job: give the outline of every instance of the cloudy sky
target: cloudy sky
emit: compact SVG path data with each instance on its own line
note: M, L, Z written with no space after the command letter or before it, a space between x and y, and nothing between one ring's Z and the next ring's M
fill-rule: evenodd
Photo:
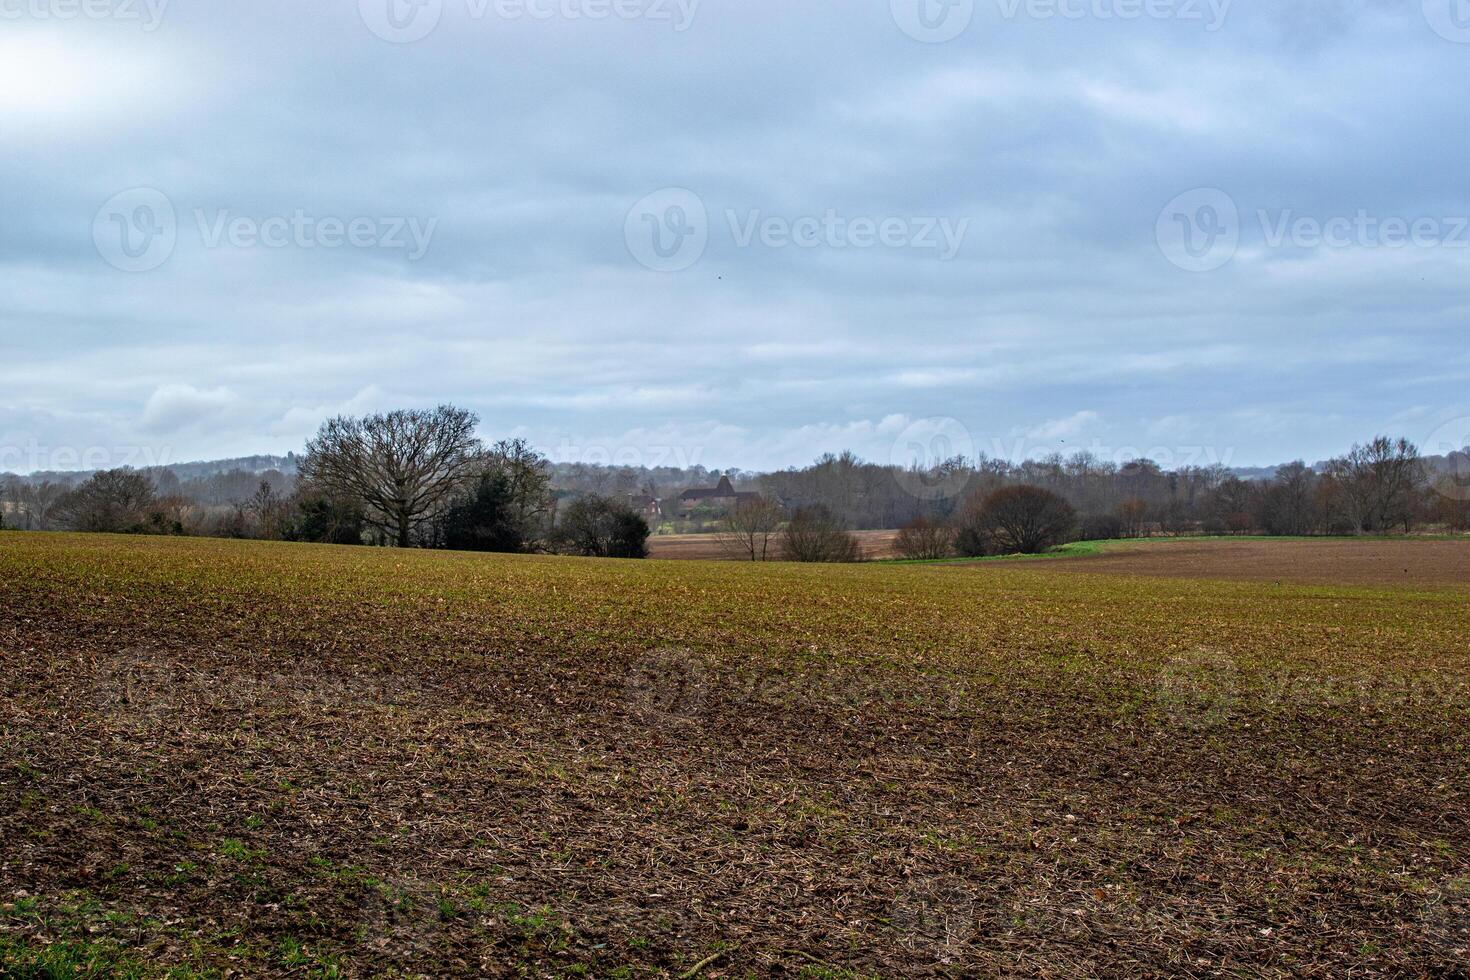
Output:
M384 0L0 0L0 470L175 461L298 449L325 416L452 401L479 412L484 436L525 435L554 457L754 467L794 465L843 447L882 461L936 443L1013 458L1056 449L1243 465L1328 456L1381 430L1427 442L1470 417L1470 152L1470 4L1460 0Z

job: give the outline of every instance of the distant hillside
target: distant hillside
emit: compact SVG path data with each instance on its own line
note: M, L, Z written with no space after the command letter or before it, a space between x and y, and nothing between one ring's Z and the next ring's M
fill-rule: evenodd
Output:
M295 476L298 471L299 456L291 452L284 456L260 455L217 460L197 461L154 467L143 467L145 472L169 470L182 482L206 479L217 475L242 472L258 475L275 469L286 476ZM47 482L66 484L76 484L92 475L93 471L39 471L20 477L23 482L36 484Z
M240 471L252 473L263 473L274 469L285 475L296 475L299 458L292 452L284 456L260 455L218 460L200 461L170 465L164 468L171 470L182 480L198 479L224 473Z

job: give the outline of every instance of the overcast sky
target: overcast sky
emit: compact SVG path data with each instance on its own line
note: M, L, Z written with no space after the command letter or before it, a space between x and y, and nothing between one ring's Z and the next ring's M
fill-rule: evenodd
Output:
M844 447L883 461L936 442L1012 458L1055 449L1246 465L1324 457L1383 431L1425 442L1470 417L1470 99L1470 3L1454 0L612 0L0 0L0 471L184 460L298 449L326 415L453 402L479 412L485 437L524 435L555 457L756 468L799 464Z

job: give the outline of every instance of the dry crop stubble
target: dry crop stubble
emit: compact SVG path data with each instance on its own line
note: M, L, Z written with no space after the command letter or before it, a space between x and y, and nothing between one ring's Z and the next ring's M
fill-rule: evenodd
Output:
M1466 737L1467 605L1456 590L1208 581L1074 572L1061 563L832 567L586 561L182 540L7 534L0 537L0 656L0 960L14 969L52 957L140 969L280 975L455 974L736 975L807 971L809 975L1141 972L1424 973L1457 968L1459 881L1470 858Z

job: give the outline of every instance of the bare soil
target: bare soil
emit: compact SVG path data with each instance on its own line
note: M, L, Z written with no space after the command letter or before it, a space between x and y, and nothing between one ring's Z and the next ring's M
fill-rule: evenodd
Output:
M1111 546L1097 555L1054 561L1058 568L1094 574L1322 585L1470 587L1470 540L1404 539L1243 540L1171 541L1157 540Z
M664 560L732 560L720 543L717 534L690 534L653 536L649 540L650 558ZM893 530L854 531L860 543L863 560L878 560L898 557L895 545L898 532ZM773 539L773 554L779 555L778 543Z
M5 532L0 549L0 977L805 977L1455 977L1470 963L1470 605L1461 593L1395 585L1341 589L1159 577L1044 561L942 566L625 562ZM1383 575L1377 544L1339 550L1338 581Z

